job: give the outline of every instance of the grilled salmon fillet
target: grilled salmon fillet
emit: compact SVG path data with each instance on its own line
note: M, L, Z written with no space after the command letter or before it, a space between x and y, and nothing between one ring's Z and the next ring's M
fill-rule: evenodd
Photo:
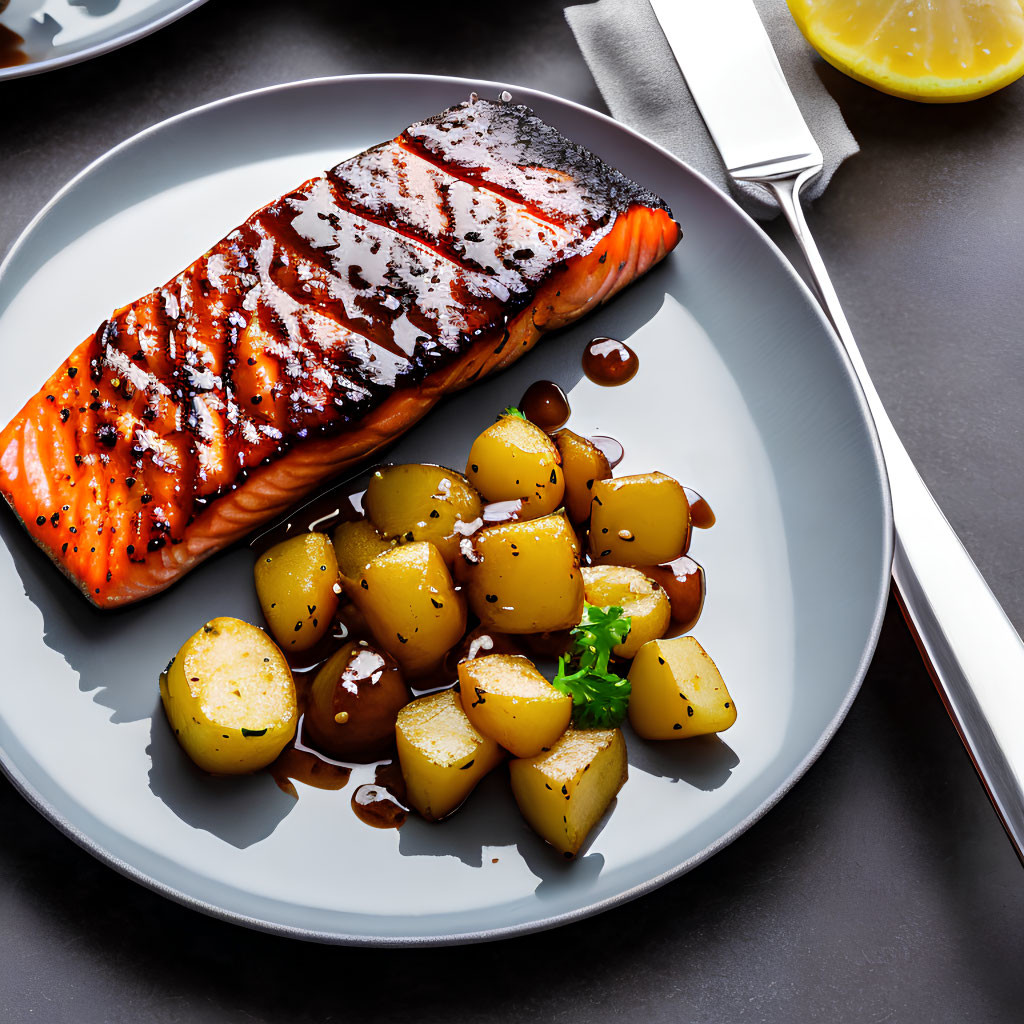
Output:
M0 434L0 490L33 538L96 606L107 607L138 601L169 586L202 560L278 515L323 482L395 439L445 395L517 360L546 332L576 320L649 269L677 244L681 233L664 202L543 122L526 107L474 99L409 127L398 137L348 160L261 209L170 282L117 311L80 345Z

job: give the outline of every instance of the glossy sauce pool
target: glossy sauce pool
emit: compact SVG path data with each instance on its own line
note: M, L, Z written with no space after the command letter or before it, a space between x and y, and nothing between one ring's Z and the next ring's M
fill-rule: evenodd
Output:
M585 348L582 358L582 365L587 378L596 384L607 387L619 386L628 382L635 376L639 368L639 360L637 354L626 344L615 339L602 337L593 339Z

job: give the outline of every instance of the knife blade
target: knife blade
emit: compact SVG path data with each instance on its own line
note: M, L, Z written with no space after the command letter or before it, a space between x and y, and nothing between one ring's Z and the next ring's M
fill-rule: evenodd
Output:
M770 173L786 172L790 167L822 162L822 154L804 120L785 79L772 45L751 0L650 0L689 89L731 176L764 176L766 163ZM721 39L722 28L728 28L728 52L724 57L716 46L707 46L707 39Z
M760 184L773 193L800 246L822 306L845 349L877 429L890 484L895 535L893 566L894 592L931 675L1019 858L1024 862L1024 643L924 484L883 407L805 219L800 201L800 189L822 169L822 156L791 93L752 0L650 0L688 86L732 178Z

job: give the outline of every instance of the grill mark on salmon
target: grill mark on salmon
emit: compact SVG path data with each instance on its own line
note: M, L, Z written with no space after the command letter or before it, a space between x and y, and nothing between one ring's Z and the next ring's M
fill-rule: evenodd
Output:
M171 281L110 315L70 356L0 434L0 490L34 539L97 606L108 607L135 601L164 589L205 558L279 515L325 480L362 461L412 425L443 396L515 361L544 334L584 315L651 267L678 243L680 231L663 201L563 136L523 106L474 100L442 112L298 187L257 212Z

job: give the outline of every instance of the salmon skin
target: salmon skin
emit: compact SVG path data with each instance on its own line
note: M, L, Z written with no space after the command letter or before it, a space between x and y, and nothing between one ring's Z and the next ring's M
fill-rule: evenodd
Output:
M32 537L95 605L105 608L157 594L207 557L279 515L313 489L395 439L445 395L515 361L546 332L576 320L650 268L678 243L680 230L663 201L558 132L526 107L474 97L333 168L258 211L174 279L114 313L79 346L0 434L0 489Z

